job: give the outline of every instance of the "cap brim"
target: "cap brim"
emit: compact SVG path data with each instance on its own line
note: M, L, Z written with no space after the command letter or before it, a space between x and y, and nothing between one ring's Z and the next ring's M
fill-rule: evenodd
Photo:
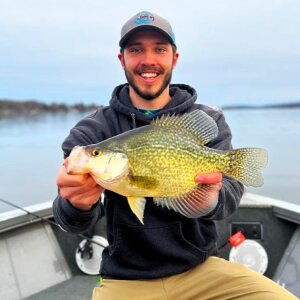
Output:
M172 45L176 46L174 42L168 33L161 29L155 26L149 25L144 25L134 28L128 32L123 36L119 42L119 46L122 48L126 48L125 47L132 34L142 31L153 30L162 34Z

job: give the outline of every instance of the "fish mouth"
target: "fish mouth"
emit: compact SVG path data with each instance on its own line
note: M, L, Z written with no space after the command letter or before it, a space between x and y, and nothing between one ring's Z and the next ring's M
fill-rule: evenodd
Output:
M84 147L80 146L75 146L72 150L69 156L64 164L67 170L67 173L72 175L79 174L87 173L87 171L85 167L89 157L85 154Z

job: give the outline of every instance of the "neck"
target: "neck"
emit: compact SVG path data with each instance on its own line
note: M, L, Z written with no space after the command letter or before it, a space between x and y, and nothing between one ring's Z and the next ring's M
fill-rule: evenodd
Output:
M169 86L163 91L161 95L156 98L152 100L148 100L143 98L140 96L129 86L129 96L133 105L134 106L138 108L149 110L162 109L171 99L169 92Z

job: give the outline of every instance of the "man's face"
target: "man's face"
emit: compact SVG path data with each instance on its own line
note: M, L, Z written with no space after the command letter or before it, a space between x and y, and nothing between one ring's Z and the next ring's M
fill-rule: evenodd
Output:
M169 86L171 80L173 68L175 67L178 57L178 52L175 53L169 41L162 35L154 31L143 31L132 35L132 36L126 45L124 52L119 54L119 58L124 69L127 80L130 86L134 91L138 95L144 99L149 100L154 100L164 92Z

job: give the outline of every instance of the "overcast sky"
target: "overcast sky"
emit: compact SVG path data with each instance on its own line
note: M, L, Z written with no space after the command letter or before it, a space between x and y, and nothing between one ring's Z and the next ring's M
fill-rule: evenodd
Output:
M81 102L107 104L114 86L125 82L125 78L117 58L120 29L127 20L139 11L148 10L169 19L175 32L180 57L171 82L189 84L198 90L198 102L220 105L231 104L255 104L300 101L300 0L180 0L163 1L159 0L146 1L140 0L129 1L73 0L0 0L0 98L22 99L35 99L47 102Z

